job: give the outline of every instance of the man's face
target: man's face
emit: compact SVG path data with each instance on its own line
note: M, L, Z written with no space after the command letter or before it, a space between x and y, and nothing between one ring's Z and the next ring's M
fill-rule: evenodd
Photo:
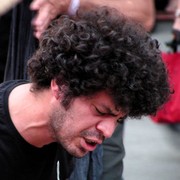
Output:
M125 115L115 108L114 104L111 98L107 93L103 91L98 93L91 97L80 97L76 98L72 101L68 110L65 110L62 105L58 104L53 110L50 117L51 121L51 128L53 132L53 138L65 148L68 152L74 156L79 157L84 156L87 152L92 151L96 148L97 144L101 144L105 138L110 138L115 129L117 124L117 120Z

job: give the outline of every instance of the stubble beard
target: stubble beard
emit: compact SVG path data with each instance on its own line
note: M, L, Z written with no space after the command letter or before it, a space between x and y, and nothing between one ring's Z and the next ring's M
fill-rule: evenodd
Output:
M68 120L67 115L68 114L67 112L63 112L59 110L54 110L50 117L50 127L51 135L55 142L56 142L62 146L65 150L73 156L79 158L83 157L86 153L84 149L76 147L73 147L73 145L71 145L71 143L73 136L73 129L72 131L71 127L66 127L64 126L65 122L66 121ZM64 136L65 135L61 132L66 132L66 135Z

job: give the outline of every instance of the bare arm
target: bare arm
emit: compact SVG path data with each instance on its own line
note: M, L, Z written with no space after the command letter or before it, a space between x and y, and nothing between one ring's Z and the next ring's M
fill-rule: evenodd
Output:
M155 13L154 0L81 0L81 6L87 7L89 1L94 5L98 5L100 6L105 5L110 7L115 8L120 12L138 21L145 27L147 31L150 31L154 25L155 17Z
M8 11L18 3L22 0L0 0L0 16L4 14Z
M175 17L173 25L173 29L180 31L180 0L178 0L177 3L176 13L177 12L178 12L177 17Z
M85 9L89 9L93 7L94 5L97 6L108 6L114 8L115 8L122 13L128 16L133 18L138 21L145 27L147 31L150 31L154 25L155 15L154 0L102 0L80 0L80 7ZM39 38L41 34L47 27L52 19L54 19L57 15L64 14L68 13L68 8L71 1L72 0L33 0L31 4L31 9L37 11L37 15L32 22L32 23L34 27L34 35L38 38Z

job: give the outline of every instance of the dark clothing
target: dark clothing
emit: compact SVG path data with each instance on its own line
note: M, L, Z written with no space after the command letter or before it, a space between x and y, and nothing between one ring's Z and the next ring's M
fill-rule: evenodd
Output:
M57 167L57 163L56 156L58 147L57 143L52 143L41 148L34 147L25 141L16 129L10 117L8 106L8 98L10 93L15 87L19 85L28 82L26 81L19 80L17 81L9 81L4 83L0 85L0 143L0 179L3 180L57 180L57 175L56 171Z
M106 139L103 144L103 172L101 177L100 180L122 180L123 168L123 161L125 154L124 144L123 140L124 134L124 130L123 132L125 122L123 121L120 123L119 123L116 129L111 138Z
M9 37L10 28L11 16L11 11L9 12L3 16L0 17L0 83L3 82L4 76L4 71L6 63L8 47Z
M0 73L0 82L4 80L20 79L28 79L27 70L27 61L32 55L38 45L38 40L34 38L33 33L33 31L31 27L31 21L34 15L34 11L33 13L29 8L29 6L32 1L30 0L26 0L19 4L9 12L0 18Z
M16 6L12 11L12 19L11 23L10 32L9 42L7 59L6 63L6 67L4 77L5 80L22 79L28 79L27 72L27 60L31 57L35 50L37 45L37 39L35 39L33 35L33 31L31 27L31 21L34 15L34 14L29 8L29 6L31 2L31 0L26 0Z
M102 180L101 175L102 175L103 167L102 161L103 155L102 145L98 145L96 149L93 151L87 154L82 158L73 158L73 167L74 169L71 174L68 180Z
M160 11L164 11L168 4L170 0L156 0L154 1L155 5L155 9Z

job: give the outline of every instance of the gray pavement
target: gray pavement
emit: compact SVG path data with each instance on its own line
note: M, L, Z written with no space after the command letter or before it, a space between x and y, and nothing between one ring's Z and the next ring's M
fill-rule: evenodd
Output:
M124 162L124 179L127 180L180 180L180 133L170 130L167 125L154 123L149 117L144 117L140 119L128 119L125 125L124 141L126 150L126 156ZM172 38L171 32L171 22L158 22L152 36L160 41L160 48L164 51L169 51L169 49L163 44Z

